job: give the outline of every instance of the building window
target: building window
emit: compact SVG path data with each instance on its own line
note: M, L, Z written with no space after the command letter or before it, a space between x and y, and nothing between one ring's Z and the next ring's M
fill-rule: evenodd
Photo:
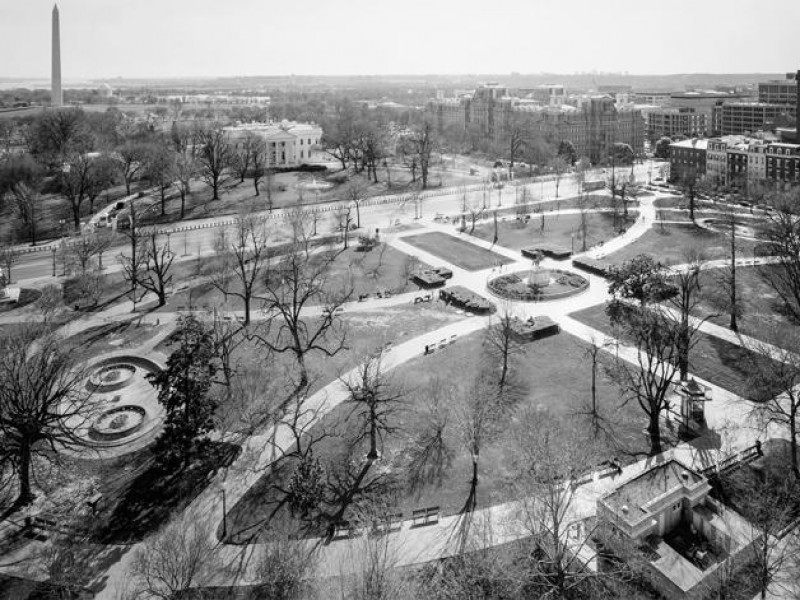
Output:
M300 145L302 146L304 142L304 141L301 137L300 141Z
M302 149L300 153L300 158L303 159L304 157L304 152Z

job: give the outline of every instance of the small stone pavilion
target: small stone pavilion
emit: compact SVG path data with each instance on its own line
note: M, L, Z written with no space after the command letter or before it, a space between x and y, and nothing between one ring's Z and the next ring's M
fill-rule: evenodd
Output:
M703 598L723 566L733 565L738 567L748 562L755 537L753 529L745 519L709 497L711 487L706 478L674 459L669 459L651 467L598 500L598 537L607 548L647 578L657 590L670 600Z

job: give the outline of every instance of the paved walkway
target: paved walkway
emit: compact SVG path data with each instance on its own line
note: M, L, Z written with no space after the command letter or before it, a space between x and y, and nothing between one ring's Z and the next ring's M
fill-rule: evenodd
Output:
M749 404L731 392L699 380L711 388L713 400L707 406L706 416L710 428L718 437L710 447L696 447L683 443L665 455L637 462L624 468L621 479L595 479L579 487L572 509L575 519L594 514L597 499L620 482L635 476L654 462L674 456L694 466L702 467L717 461L726 454L748 446L766 434L751 418ZM288 449L293 441L289 428L284 424L245 439L241 455L228 470L197 497L185 511L190 519L210 524L214 533L222 518L220 485L224 480L229 507L238 502L280 452ZM564 331L585 341L605 339L604 334L568 316L571 312L604 302L607 298L607 283L601 278L585 274L591 284L586 292L562 300L542 303L515 303L512 312L523 318L546 315L558 322ZM396 555L398 567L443 557L457 551L451 532L459 516L444 518L434 527L411 528L407 521L399 532L390 534L390 552ZM488 317L470 317L390 348L384 356L384 368L391 369L421 354L425 345L479 331L492 320ZM477 511L474 517L476 523L490 523L494 542L499 543L530 534L520 517L521 502L508 502ZM321 574L338 575L351 572L368 549L364 538L357 537L317 548ZM417 230L390 236L386 242L402 251L416 255L429 264L448 266L455 273L452 282L486 296L486 283L496 270L467 271L406 243L402 238L421 232ZM587 253L597 259L639 239L655 221L654 197L642 199L637 220L624 234ZM345 400L348 394L340 381L335 381L307 399L309 425ZM122 548L123 556L105 575L106 585L97 598L112 598L127 580L132 558L142 544ZM514 262L502 268L507 271L529 268L530 262L521 258L518 252L473 237L461 235L470 242L509 258ZM380 300L373 298L361 303L348 303L346 311L369 310L411 301L419 292ZM225 544L220 549L220 564L233 563L245 552L257 552L257 545L246 548ZM738 344L743 339L718 326L706 322L699 325L700 330ZM118 316L105 314L68 325L69 331L79 331L95 321ZM619 356L628 362L636 359L636 349L618 345ZM452 234L452 227L428 223L425 229ZM252 573L245 572L235 584L243 584L250 580ZM563 264L547 260L542 265L564 268ZM220 572L219 583L233 584ZM160 318L175 318L165 313L156 313ZM786 435L778 430L769 434ZM356 370L344 375L350 378Z

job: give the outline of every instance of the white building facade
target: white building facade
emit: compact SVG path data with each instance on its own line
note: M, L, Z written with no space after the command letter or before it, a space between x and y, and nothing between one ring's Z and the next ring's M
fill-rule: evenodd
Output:
M223 130L230 143L240 148L248 135L254 135L263 140L267 146L268 167L293 167L312 162L316 155L323 132L321 128L313 123L301 123L285 120L279 123L251 123L226 127Z

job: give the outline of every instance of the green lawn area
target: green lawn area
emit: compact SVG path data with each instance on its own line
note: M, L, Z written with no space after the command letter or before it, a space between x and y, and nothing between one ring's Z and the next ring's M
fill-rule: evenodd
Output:
M769 342L773 330L787 327L795 328L799 325L780 309L782 302L774 290L759 273L770 266L761 267L736 267L738 301L741 311L737 319L740 333ZM729 325L730 319L724 305L720 306L717 298L723 302L728 299L719 297L725 295L720 283L722 277L728 276L728 269L714 269L705 271L701 275L701 288L700 301L695 308L695 314L702 317L708 317L710 321L724 327Z
M697 332L696 342L690 352L689 369L690 373L707 381L739 395L747 396L748 379L752 370L753 352L743 347L701 332ZM608 335L615 335L605 311L606 304L601 304L573 313L570 316Z
M582 252L582 241L580 231L580 214L560 214L545 215L545 228L541 229L541 216L532 214L529 223L524 224L511 217L498 223L498 244L508 248L519 250L538 243L554 244L570 250L573 248L573 235L575 252ZM605 213L589 213L587 217L587 234L586 247L588 248L602 241L606 241L617 235L613 226L613 215ZM475 228L474 236L490 241L494 238L494 223L485 223ZM639 212L630 210L628 223L633 222Z
M510 264L512 260L494 252L453 236L439 232L431 232L402 238L406 242L427 252L441 258L449 263L469 271L477 271L503 264Z
M665 225L653 224L652 228L634 242L607 256L603 260L611 264L618 264L631 259L640 254L649 254L666 265L686 263L684 253L686 248L693 246L704 248L708 259L716 259L725 258L730 255L730 243L727 236L689 224L685 225ZM737 252L739 257L753 256L754 243L748 240L737 240Z
M388 290L396 294L416 289L415 285L407 279L406 262L409 256L385 244L380 244L367 252L363 252L352 246L346 250L336 249L336 255L327 278L330 291L338 291L351 284L353 289L351 299L355 300L362 294L373 294L378 291ZM159 310L170 312L181 306L200 307L204 305L222 307L228 310L243 310L243 301L236 297L230 295L226 303L224 295L206 280L168 297L167 305ZM176 288L182 280L194 278L192 265L188 264L175 277ZM255 286L254 297L263 296L265 288L263 281L258 281ZM205 272L212 272L215 266L212 258L205 259ZM261 306L261 302L253 300L252 310L256 310ZM230 289L237 289L235 277ZM320 304L324 300L320 298L311 303ZM419 268L428 268L424 263L419 263Z
M500 427L501 433L481 447L478 492L478 506L486 506L512 498L510 464L515 451L507 433L517 409L532 407L546 417L547 411L577 419L588 419L578 413L590 396L590 369L585 353L587 346L572 336L562 333L524 346L523 354L515 358L515 371L523 380L524 396L507 417L508 423ZM384 439L382 466L402 477L401 461L430 421L429 404L436 389L435 379L446 385L463 379L465 373L475 372L487 359L482 332L459 340L445 349L428 356L421 355L388 373L394 389L402 391L403 403L401 409L392 415L390 424L398 430ZM440 404L441 409L447 411L447 422L443 434L444 444L452 453L452 464L444 470L443 479L425 485L415 492L402 482L395 494L392 511L402 511L407 519L414 508L438 505L446 515L458 512L467 497L471 472L471 459L462 444L458 427L458 397ZM598 381L598 404L613 438L606 440L603 453L627 461L632 455L647 450L647 437L641 432L645 424L643 413L632 407L620 408L617 387L599 376ZM229 513L234 530L255 527L267 518L280 496L270 485L279 481L286 481L294 467L289 465L263 477ZM320 442L313 454L332 469L336 461L345 460L345 434L357 422L348 405L342 403L315 426L314 432L333 431L337 434Z

